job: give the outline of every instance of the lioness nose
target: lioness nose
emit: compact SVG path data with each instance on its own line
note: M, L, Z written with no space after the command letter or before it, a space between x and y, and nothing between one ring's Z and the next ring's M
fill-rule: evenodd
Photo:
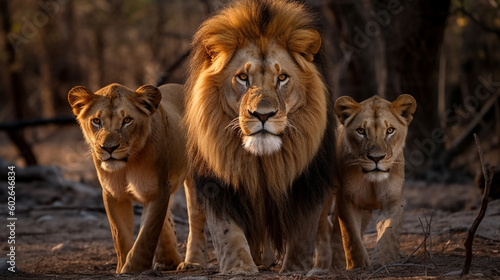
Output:
M118 145L114 146L101 146L101 148L109 152L107 153L111 153L110 154L120 146Z
M267 120L275 115L276 115L277 111L275 111L267 113L260 113L256 111L252 112L249 111L250 115L254 116L255 117L261 121L263 123L265 123Z
M376 163L377 163L384 158L385 158L386 155L376 156L372 156L369 154L367 154L367 158L375 162Z

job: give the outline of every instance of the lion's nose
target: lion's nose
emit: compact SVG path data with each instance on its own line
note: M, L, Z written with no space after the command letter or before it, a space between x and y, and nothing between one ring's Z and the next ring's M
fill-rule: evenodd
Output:
M259 113L258 111L250 112L249 110L249 114L255 117L261 121L263 123L265 123L267 120L275 115L276 115L277 111L273 111L268 113Z
M377 163L384 158L385 158L386 155L385 154L380 156L373 156L369 154L367 154L367 158L375 162L376 163Z
M109 155L110 154L120 146L118 145L114 146L101 146L101 148L107 151L108 151Z

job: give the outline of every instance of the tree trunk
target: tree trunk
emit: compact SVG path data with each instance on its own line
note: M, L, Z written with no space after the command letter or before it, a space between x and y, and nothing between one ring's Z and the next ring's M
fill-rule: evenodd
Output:
M16 52L8 37L11 29L11 25L8 1L6 0L0 0L0 14L2 19L2 23L4 39L4 44L7 54L6 53L9 75L9 84L8 88L14 104L14 113L17 119L22 119L25 117L23 108L26 98L21 73L20 64L16 59ZM27 165L37 165L37 160L30 146L27 142L24 136L23 130L9 130L7 132L10 139L17 147L25 160Z

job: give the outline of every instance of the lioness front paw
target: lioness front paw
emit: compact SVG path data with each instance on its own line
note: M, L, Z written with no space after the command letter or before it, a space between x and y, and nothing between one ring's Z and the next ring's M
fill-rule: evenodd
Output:
M371 259L371 263L373 267L380 267L396 261L400 259L400 255L399 252L384 252L384 254L380 253L379 251L375 251L372 255Z
M151 269L151 266L145 265L132 265L128 261L122 269L120 273L124 273L129 274L141 272L146 271Z
M160 271L175 270L177 269L178 265L175 263L174 262L166 263L155 262L152 269Z
M259 272L257 266L254 264L250 265L243 265L235 267L233 267L227 270L222 272L222 274L230 274L235 275L239 274L244 275L249 275L256 274Z
M182 262L177 266L177 270L179 271L192 270L201 270L205 268L199 263L183 262Z

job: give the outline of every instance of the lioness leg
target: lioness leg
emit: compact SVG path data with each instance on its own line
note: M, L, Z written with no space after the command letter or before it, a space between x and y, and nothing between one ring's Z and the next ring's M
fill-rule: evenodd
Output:
M186 197L187 208L189 223L189 234L187 242L186 254L185 261L179 264L177 269L180 270L202 268L206 268L206 259L205 250L206 246L205 229L206 219L204 210L200 206L197 200L195 187L190 177L184 182L184 186Z
M384 265L399 259L399 253L400 235L402 227L404 202L402 198L399 202L395 202L390 206L384 207L383 204L377 221L377 241L376 246L372 254L371 259L373 265L378 266Z
M154 255L157 247L158 241L164 222L168 208L170 192L170 186L168 181L163 180L164 183L160 185L157 195L153 196L153 199L143 206L148 210L142 214L146 215L143 219L143 224L135 242L132 248L128 254L126 262L121 272L122 273L129 273L151 269Z
M333 225L331 239L331 246L332 258L331 267L341 267L346 268L346 262L345 253L342 240L342 235L340 227L339 218L338 220L337 209L332 216Z
M177 241L175 233L175 225L170 211L168 211L163 226L159 239L155 254L154 262L153 268L157 270L171 270L177 268L181 261L181 257L177 250Z
M103 189L102 194L103 200L110 226L115 249L117 256L117 265L116 272L121 274L121 271L126 262L127 255L132 247L133 243L134 233L133 215L132 202L128 200L123 200L119 201L114 198Z
M221 273L226 274L253 274L258 273L258 269L252 258L248 242L242 229L232 220L228 218L222 219L217 216L207 208L206 215L208 224L213 240L214 247L215 247Z
M336 209L338 210L339 224L341 229L346 261L346 269L352 269L358 267L362 267L369 266L370 264L369 256L363 242L362 236L363 224L363 216L366 216L367 210L364 210L351 203L348 199L344 199L340 204L338 200L343 199L339 196L337 196Z
M320 206L307 217L303 218L303 221L298 222L301 226L299 232L295 233L295 236L287 240L286 253L284 258L283 265L280 272L303 271L309 271L312 267L315 248L315 241L317 233L319 220L322 207Z

